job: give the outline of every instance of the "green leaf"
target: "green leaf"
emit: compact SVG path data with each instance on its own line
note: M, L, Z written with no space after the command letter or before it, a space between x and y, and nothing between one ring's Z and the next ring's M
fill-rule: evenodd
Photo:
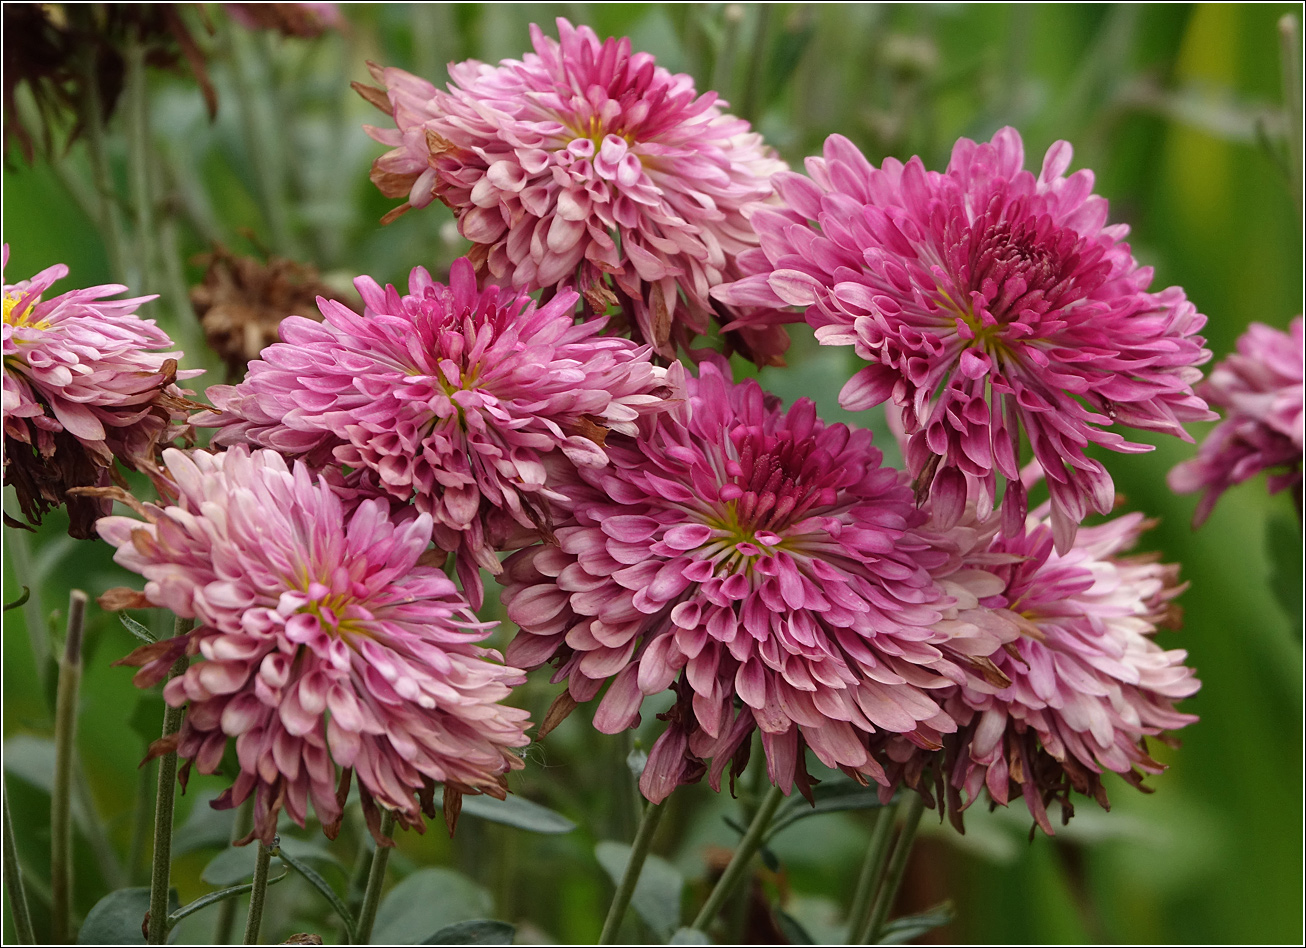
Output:
M169 929L184 918L212 905L230 898L238 897L253 890L253 882L225 888L205 895L170 913L168 920ZM286 871L267 880L267 886L271 886L284 880L290 873Z
M152 644L156 642L157 638L148 628L138 621L130 617L125 613L119 613L120 620L123 625L132 635L148 644Z
M792 916L777 907L774 911L774 915L777 925L789 943L797 945L813 945L818 943L801 923Z
M355 921L346 904L320 874L305 862L286 851L284 841L276 854L284 863L297 872L329 902L337 915L346 927L351 943L354 939L356 927Z
M515 927L508 923L495 920L480 919L456 923L445 927L426 940L423 944L440 945L512 945L515 934Z
M204 868L200 878L207 884L221 886L233 885L252 877L257 851L256 845L251 844L243 847L229 846L213 858ZM278 849L282 857L288 856L301 863L306 860L312 860L335 863L335 857L323 846L314 842L293 837L284 836L279 838ZM291 860L286 859L288 866Z
M55 750L52 740L24 734L18 734L4 741L4 770L37 788L44 790L47 794L52 791L54 770Z
M1287 518L1277 517L1267 522L1266 535L1267 554L1270 566L1269 585L1278 603L1300 640L1302 632L1303 589L1302 584L1303 552L1303 539L1299 527Z
M410 874L386 894L378 910L376 927L372 939L372 944L421 944L434 934L455 923L485 918L492 912L492 898L486 890L461 874L445 868L425 868Z
M705 933L697 929L687 927L683 927L676 930L670 939L669 944L703 945L710 944L708 937Z
M936 906L917 914L896 919L885 925L878 944L904 944L925 933L951 923L954 917L952 901L946 901Z
M837 780L819 785L813 789L815 804L809 804L799 796L788 801L772 824L767 834L768 840L794 823L806 818L832 812L878 808L882 806L876 786L864 787L851 780Z
M462 799L462 814L542 834L563 834L575 830L576 824L562 815L548 808L511 794L503 802L487 795L477 795L467 794ZM437 808L442 799L442 791L436 795Z
M98 901L89 912L78 934L78 944L145 944L146 940L141 927L149 910L150 890L146 887L133 887L111 892ZM169 891L169 912L175 910L178 902L176 889Z
M183 824L175 831L172 851L174 858L184 854L205 849L228 847L232 837L235 815L235 810L215 810L209 805L215 794L210 793L197 798ZM162 719L160 713L159 724Z
M131 715L127 722L132 730L148 745L159 738L166 705L162 695L155 691L141 693L138 697Z
M667 939L680 925L681 903L684 881L680 873L672 864L650 853L646 858L631 900L632 906L659 938ZM612 841L602 841L596 846L595 853L599 863L618 886L626 868L631 849L629 845Z

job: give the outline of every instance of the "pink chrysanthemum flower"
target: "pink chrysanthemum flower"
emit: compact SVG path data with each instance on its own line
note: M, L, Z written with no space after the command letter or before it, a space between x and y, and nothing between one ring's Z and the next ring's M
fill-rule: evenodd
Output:
M471 256L496 280L532 289L561 286L578 288L593 313L618 303L633 335L668 357L710 328L711 316L728 323L733 314L708 297L712 286L741 277L737 255L758 245L742 207L772 196L771 175L786 167L743 120L723 113L715 93L697 95L690 76L671 74L646 53L632 53L629 39L600 41L591 29L558 19L559 42L530 27L534 53L492 66L472 60L451 66L449 92L397 68L372 68L384 90L354 84L360 93L394 119L396 129L365 128L375 140L393 149L375 161L371 178L386 195L407 200L392 216L439 199L455 212L461 233L476 245ZM776 325L731 332L728 342L759 364L781 364L788 337Z
M1009 684L976 676L949 694L944 706L960 727L946 738L941 774L955 822L985 789L992 800L1003 805L1022 795L1037 824L1049 834L1054 832L1045 807L1054 799L1062 800L1064 821L1073 812L1068 795L1072 789L1108 805L1100 775L1111 770L1142 789L1141 779L1165 768L1149 755L1145 740L1192 723L1197 717L1177 711L1173 704L1201 687L1181 650L1164 650L1152 639L1159 626L1178 627L1179 610L1173 601L1186 587L1178 582L1178 566L1160 563L1155 555L1125 556L1151 524L1136 512L1078 531L1072 550L1057 554L1045 507L1034 515L1024 536L1003 536L963 551L963 559L1001 578L1001 591L981 601L997 615L1020 626L1022 636L989 656ZM910 785L929 762L916 748L896 740L887 748L891 772L901 769Z
M455 261L448 287L435 282L424 268L413 269L407 296L363 276L354 282L366 306L361 317L337 301L318 300L325 322L291 316L280 324L282 342L268 347L240 385L208 388L216 412L195 417L198 424L219 426L214 443L234 444L246 441L306 460L315 469L344 464L355 471L350 484L406 502L415 498L419 511L432 514L435 541L442 550L459 552L458 571L477 606L481 592L479 569L500 570L494 553L514 526L547 529L549 521L545 457L557 451L579 466L602 466L608 462L602 443L609 430L634 435L641 415L660 410L681 390L683 369L652 366L650 350L622 338L600 335L602 320L576 325L572 315L576 294L564 291L540 308L522 291L490 287L479 293L470 261Z
M961 581L946 593L930 575L946 558L911 532L923 518L899 472L881 466L869 432L821 423L807 399L785 412L752 381L733 385L713 361L690 384L689 416L664 414L646 437L610 444L611 466L581 469L579 481L564 488L573 520L555 531L556 542L519 551L505 564L503 601L520 630L506 651L510 662L529 668L556 661L555 681L568 680L563 711L593 697L612 679L593 719L598 730L611 733L636 724L642 699L674 686L677 697L640 781L645 796L656 801L705 772L705 758L714 758L710 778L716 788L726 764L736 754L746 758L752 731L759 728L772 783L809 792L804 749L862 781L886 779L868 750L868 737L883 729L933 749L954 725L930 694L964 678L968 659L943 646L969 641L968 651L987 656L1002 640L973 624L962 610L979 605Z
M986 145L960 139L945 173L927 172L917 157L905 165L890 157L876 170L847 139L830 136L822 158L808 159L809 178L786 172L774 183L787 208L757 210L752 217L764 251L746 260L758 273L712 294L733 305L769 308L783 303L802 307L823 345L851 345L868 364L844 386L840 403L854 411L892 399L904 412L909 473L932 495L936 517L955 521L972 495L983 513L995 503L998 473L1006 479L1004 530L1019 533L1027 502L1018 477L1021 431L1047 474L1057 549L1066 551L1087 512L1109 513L1114 499L1113 481L1102 465L1084 454L1090 443L1127 453L1151 450L1105 428L1117 424L1165 432L1190 440L1181 424L1214 417L1191 389L1209 355L1198 332L1206 322L1177 286L1150 294L1152 269L1137 265L1124 238L1126 225L1107 225L1107 200L1092 194L1093 174L1086 169L1065 177L1073 151L1066 141L1051 146L1038 176L1023 168L1023 146L1016 131L1005 127Z
M1208 434L1194 459L1179 464L1169 474L1170 489L1180 493L1204 491L1194 516L1194 526L1201 526L1224 491L1268 469L1270 493L1296 487L1299 506L1304 433L1303 407L1304 337L1302 316L1293 319L1289 334L1255 322L1238 340L1238 352L1219 363L1198 390L1209 403L1225 410L1227 417Z
M140 648L121 662L142 667L134 679L141 688L156 684L182 654L204 658L165 686L165 701L188 708L175 750L202 773L216 773L229 739L234 737L241 773L214 806L233 807L255 794L255 835L270 845L281 808L303 827L310 803L330 834L338 823L351 772L356 773L371 824L381 804L406 826L422 827L436 781L460 791L505 795L504 773L523 765L513 748L525 745L526 712L498 704L525 676L498 663L499 654L476 644L486 634L453 584L437 567L420 565L432 531L429 513L394 521L384 500L366 500L346 519L340 498L298 462L292 472L278 453L237 447L223 453L164 451L173 504L139 508L147 522L124 516L106 517L98 525L101 536L116 547L115 562L146 577L145 600L199 623L190 633Z
M158 447L183 433L188 403L173 382L202 374L202 370L178 371L173 342L153 322L134 315L137 308L154 296L117 300L105 299L127 289L117 284L73 290L48 299L41 298L51 285L68 274L68 267L58 263L28 280L4 285L3 344L4 483L14 485L23 514L35 524L49 508L67 503L72 536L94 537L94 520L110 510L107 500L67 495L69 488L106 486L115 457L132 469L153 471ZM7 265L10 248L3 246L3 262Z

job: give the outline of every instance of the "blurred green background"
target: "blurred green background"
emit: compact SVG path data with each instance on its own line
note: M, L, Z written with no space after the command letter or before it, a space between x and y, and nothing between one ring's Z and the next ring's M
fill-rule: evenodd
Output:
M148 90L150 175L164 222L129 239L155 248L153 270L131 252L125 277L134 292L163 292L151 312L211 375L195 387L223 380L180 290L202 272L190 259L217 239L244 254L259 246L314 264L334 283L362 273L399 283L412 265L445 265L466 248L439 204L383 228L376 222L391 204L367 181L370 162L380 151L360 125L385 120L348 89L349 80L368 81L365 60L408 68L441 84L447 61L517 57L529 47L527 24L564 16L632 43L723 96L797 166L833 131L848 135L874 160L920 154L930 168L942 168L956 137L987 138L1004 123L1021 130L1031 166L1057 138L1076 145L1075 167L1092 167L1115 220L1130 223L1135 256L1156 270L1155 288L1179 283L1209 319L1206 336L1217 360L1253 320L1283 328L1302 307L1302 222L1282 153L1285 123L1277 19L1301 5L689 5L581 4L346 5L347 30L297 40L233 28L216 5L206 9L213 33L194 20L221 101L213 123L185 71L152 70ZM1204 687L1184 708L1199 715L1148 796L1112 779L1110 815L1084 800L1069 828L1028 841L1024 804L993 814L970 811L965 838L927 819L898 908L912 912L951 896L957 921L926 939L973 942L1300 942L1302 935L1301 532L1288 495L1266 496L1263 477L1228 493L1201 532L1189 530L1194 498L1170 495L1164 473L1194 449L1171 438L1146 455L1104 457L1129 505L1161 519L1145 542L1184 566L1186 626L1161 644L1187 649ZM573 832L542 836L466 817L452 843L440 827L402 839L392 881L422 866L453 867L472 881L413 876L405 904L439 893L519 925L519 940L594 940L613 887L593 855L597 840L630 840L634 818L626 742L590 733L580 712L531 753L513 788L575 821ZM4 617L3 761L39 928L48 871L51 667L70 587L98 592L135 580L114 566L104 543L70 541L57 514L34 536L5 529L4 601L28 583L33 600ZM127 670L108 667L135 644L114 618L92 608L79 737L85 780L79 782L76 905L84 913L111 885L139 879L150 849L136 838L138 790L150 791L152 768L136 769L147 740L157 735L162 700L136 693ZM59 170L9 154L4 173L4 240L11 245L8 282L62 260L72 271L59 290L114 280L99 232L63 180L90 180L80 142L59 157ZM836 937L864 849L869 815L837 812L776 838L781 869L758 882L819 940ZM687 904L705 893L704 875L736 837L723 820L737 805L698 786L677 794L654 847L688 881ZM762 382L785 397L814 396L827 419L880 426L839 411L834 397L852 369L849 350L821 350L798 328L789 368L764 371ZM199 874L224 845L231 825L201 803L223 784L196 778L180 806L176 883L184 902L209 890ZM315 930L331 940L323 903L296 879L272 889L264 940ZM342 890L354 868L361 827L349 823L337 844L303 844L329 880ZM121 107L108 126L116 194L129 195L133 156ZM537 680L519 698L539 718L557 688ZM179 940L207 941L215 909L184 922ZM167 276L166 258L187 261L164 288L143 284L149 273ZM630 939L649 934L630 920Z

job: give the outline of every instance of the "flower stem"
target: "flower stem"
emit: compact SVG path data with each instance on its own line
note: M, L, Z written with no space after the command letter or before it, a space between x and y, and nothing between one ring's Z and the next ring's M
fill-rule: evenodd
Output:
M1289 156L1289 166L1293 194L1301 216L1303 208L1302 179L1302 114L1303 106L1299 59L1300 55L1298 21L1290 14L1286 14L1278 21L1281 49L1281 60L1286 124L1285 133Z
M250 895L250 901L243 941L245 945L257 944L264 908L271 854L271 850L259 840L257 858Z
M849 923L845 944L857 944L856 940L867 924L872 907L872 900L883 875L896 811L888 805L880 808L870 838L867 850L849 913Z
M85 129L93 181L99 204L97 220L101 237L104 242L114 279L125 284L130 283L124 246L123 230L110 170L108 150L102 113L98 71L92 55L86 65L87 93L83 101L82 119Z
M160 758L154 827L149 920L147 944L165 944L169 909L170 868L177 764L177 754L171 751ZM161 737L166 738L180 731L185 709L166 706ZM174 664L168 674L168 681L184 673L189 663L189 656L183 655ZM174 635L183 635L189 632L194 620L177 617Z
M221 902L214 930L214 943L221 945L230 944L239 899L233 898ZM237 811L232 838L233 842L248 835L253 826L253 807L254 799L252 794Z
M150 181L151 160L149 138L148 96L144 46L138 36L132 36L126 45L125 119L129 173L129 191L133 205L137 260L141 273L141 289L150 292L157 286L154 209L154 197Z
M613 944L636 887L654 835L666 808L664 804L650 803L644 808L622 877L612 900L599 937L599 944Z
M908 792L897 809L903 814L903 825L891 855L869 919L858 940L857 944L871 944L877 941L897 894L913 844L915 835L924 809L924 798L917 792Z
M368 945L378 909L388 861L392 847L378 844L373 854L363 902L359 912L355 944ZM380 830L382 838L389 839L393 836L395 821L393 813L383 809Z
M67 632L63 657L59 666L55 721L55 769L51 800L51 933L53 943L69 943L71 934L72 846L71 808L77 711L82 669L82 646L85 612L88 597L83 591L74 589L70 596Z
M6 785L3 791L3 863L4 883L9 902L16 935L20 944L35 944L35 936L26 897L21 868L17 854L13 831Z
M784 795L778 787L772 787L747 830L727 867L692 924L692 928L705 932L728 897L743 880L750 867L752 858L761 846L767 829Z

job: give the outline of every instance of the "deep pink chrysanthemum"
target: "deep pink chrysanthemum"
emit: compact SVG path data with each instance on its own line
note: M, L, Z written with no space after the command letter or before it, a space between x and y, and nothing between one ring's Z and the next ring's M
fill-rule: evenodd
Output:
M324 323L291 316L280 325L282 342L266 348L239 386L212 386L207 393L218 411L196 417L196 423L221 427L213 439L220 444L253 443L301 458L317 469L342 464L356 470L351 482L405 502L415 498L418 509L433 516L435 541L442 550L460 552L458 567L465 587L479 606L479 568L499 571L495 552L514 523L528 529L548 526L550 491L543 459L559 451L574 465L601 466L608 462L601 443L609 430L633 435L642 416L662 409L682 388L680 365L665 369L650 364L650 350L622 338L599 335L603 322L573 323L574 293L562 292L540 308L522 291L491 287L478 293L471 263L462 258L453 265L449 287L435 282L424 268L412 270L407 296L363 276L354 282L366 306L361 317L339 302L319 299Z
M640 781L645 796L656 801L705 772L705 758L714 758L710 781L717 788L726 763L736 752L746 757L752 730L760 729L771 780L785 790L808 790L804 748L858 778L885 779L868 750L868 737L880 730L901 734L922 747L939 748L941 734L955 727L930 694L964 678L966 657L943 646L969 642L958 651L988 655L1002 640L985 629L986 615L961 614L978 603L958 582L949 596L929 572L947 558L911 532L923 520L900 473L882 466L869 432L821 423L807 399L785 412L752 381L733 385L711 361L691 384L688 412L660 416L647 437L610 444L610 467L580 469L578 482L562 488L574 519L555 531L557 543L521 550L505 563L503 602L521 629L507 650L510 662L529 668L557 661L555 680L567 679L571 704L593 698L608 679L612 681L593 718L596 728L611 733L635 725L642 699L674 686L677 697Z
M188 708L176 749L203 774L217 771L229 738L235 737L241 774L214 805L226 809L255 794L255 835L270 845L281 808L303 827L309 802L330 833L339 820L350 769L357 774L368 813L376 815L372 800L393 811L404 825L421 827L435 781L463 790L504 796L504 774L523 765L513 748L525 745L526 712L498 704L525 676L498 663L499 654L476 644L486 634L450 580L437 568L418 564L432 532L429 513L393 521L384 500L365 500L348 519L335 492L298 462L292 473L278 453L237 447L223 453L164 451L173 504L140 508L147 522L119 515L99 522L100 536L117 547L115 562L146 577L145 598L199 624L191 633L140 648L121 663L141 666L135 683L146 688L163 679L181 654L203 657L163 689L169 704Z
M396 129L366 128L371 137L393 149L375 161L371 178L387 196L407 198L400 211L441 200L455 211L462 234L476 245L472 257L497 280L533 289L563 285L580 289L593 313L619 303L634 335L668 357L710 328L710 316L729 322L730 310L708 298L711 287L742 276L735 257L758 242L741 208L772 195L770 176L785 167L743 120L722 113L715 92L698 96L690 76L671 74L646 53L632 53L629 39L600 41L591 29L558 19L559 42L530 27L534 52L492 67L472 60L449 67L452 83L448 92L399 69L372 67L384 90L355 86L395 121ZM788 339L777 325L732 332L730 342L759 364L779 364Z
M68 503L73 536L94 537L93 520L109 511L107 501L67 495L70 488L106 485L115 456L131 469L154 470L158 446L182 434L188 404L173 382L202 374L202 370L178 371L172 340L153 323L135 315L136 308L154 297L107 300L127 288L117 284L73 290L48 299L41 298L54 282L66 276L69 268L58 263L28 280L4 285L3 346L4 482L15 487L24 515L35 524L50 507ZM3 246L3 262L7 265L10 248Z
M989 656L1009 685L975 676L948 696L944 706L960 727L945 737L944 776L954 820L986 789L990 798L1003 805L1021 795L1040 828L1053 832L1045 807L1055 798L1063 802L1063 820L1072 812L1068 795L1072 789L1108 805L1100 775L1112 770L1140 788L1143 777L1165 769L1148 754L1144 739L1194 722L1196 717L1175 710L1174 702L1194 694L1200 686L1182 650L1162 650L1153 639L1159 625L1177 626L1178 565L1162 564L1155 555L1126 556L1150 524L1137 512L1078 531L1072 550L1057 554L1045 507L1032 517L1025 535L1000 537L963 552L963 558L1002 578L1002 591L981 601L1023 630L1020 638ZM889 759L904 765L909 784L925 763L918 749L898 740L889 747Z
M1302 316L1293 319L1289 334L1255 322L1238 340L1238 352L1219 363L1197 391L1212 405L1224 409L1227 417L1206 436L1195 458L1177 465L1169 474L1170 489L1180 493L1204 491L1194 516L1194 526L1201 526L1225 490L1269 469L1269 491L1273 493L1302 484L1303 416L1304 333Z
M1129 453L1150 450L1104 428L1116 424L1167 432L1191 441L1181 423L1214 417L1191 389L1209 355L1198 332L1206 321L1177 287L1149 294L1152 269L1138 266L1124 240L1126 225L1107 225L1107 201L1092 193L1093 174L1085 169L1065 178L1073 150L1063 141L1049 149L1038 177L1023 168L1023 146L1016 131L1005 127L986 145L960 139L945 173L927 172L917 157L905 165L889 157L877 170L842 136L828 138L823 158L808 159L809 178L785 172L774 179L786 209L760 209L752 216L763 250L744 261L757 273L712 295L739 306L773 307L779 303L801 306L823 345L850 345L869 363L844 386L840 403L854 411L892 400L902 408L909 439L906 462L920 489L930 489L937 517L955 521L972 495L983 512L995 502L997 473L1006 478L1004 530L1018 534L1027 506L1018 476L1021 430L1047 473L1057 549L1068 551L1077 526L1090 511L1108 513L1115 497L1111 478L1102 465L1084 454L1090 443Z

